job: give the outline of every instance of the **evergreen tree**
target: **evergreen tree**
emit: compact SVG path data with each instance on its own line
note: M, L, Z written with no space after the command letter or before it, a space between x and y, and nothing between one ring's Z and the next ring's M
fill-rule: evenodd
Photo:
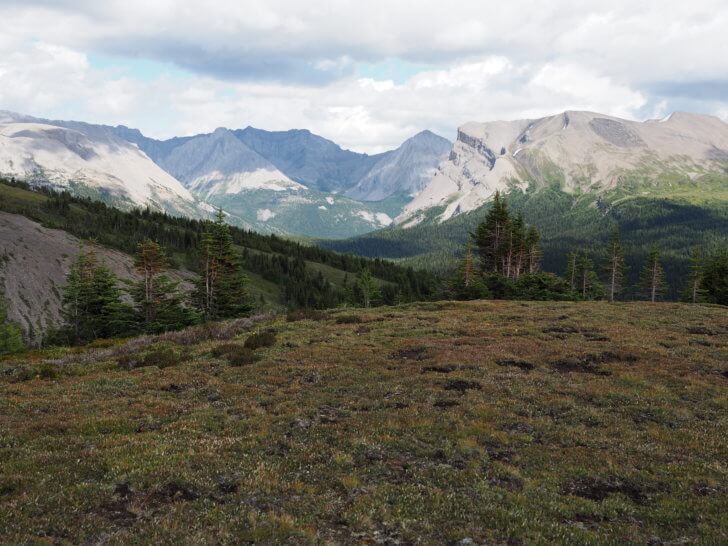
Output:
M496 192L491 206L487 213L485 218L477 227L473 236L480 256L482 270L487 273L503 273L503 259L510 229L510 217L505 199L501 197L499 192Z
M143 331L150 333L158 333L183 328L196 322L196 314L184 304L184 297L179 288L179 283L171 279L164 273L167 269L168 263L159 244L148 239L138 245L138 249L135 258L135 269L142 278L133 288L132 295L137 307L138 319Z
M577 285L579 265L579 257L578 253L573 251L568 253L567 258L567 271L566 275L571 291L577 291Z
M642 271L642 286L647 296L651 302L655 302L659 296L661 296L665 289L664 271L660 261L659 250L654 245L650 250L648 256L647 261Z
M479 270L476 266L471 244L467 242L465 254L450 284L449 291L452 298L458 300L462 300L485 299L490 297L490 293L484 282Z
M698 303L704 299L705 293L702 286L703 284L703 259L701 247L696 247L691 250L690 266L690 270L687 289L685 295L687 300L693 303Z
M100 263L93 271L91 279L91 297L88 308L89 320L91 327L92 336L89 341L96 338L106 338L136 334L136 322L133 307L121 301L121 292L117 277L105 263Z
M368 269L365 269L359 277L358 284L361 295L361 302L365 308L369 308L374 300L379 296L379 290L377 282Z
M247 289L247 279L242 271L240 261L234 246L229 226L225 223L223 210L220 209L214 222L208 222L201 238L201 252L200 277L196 284L195 300L205 320L213 320L243 316L253 309Z
M64 330L66 339L74 344L86 343L98 338L134 333L134 322L132 308L121 301L121 294L116 276L105 264L99 264L94 252L81 248L78 257L72 265L66 280L62 301L62 315L65 325Z
M3 294L0 291L0 355L8 353L13 353L21 351L24 347L24 345L21 328L14 322L8 320L7 310Z
M525 229L525 225L522 214L519 212L508 227L506 234L506 242L504 252L502 270L503 274L509 278L518 279L525 261L525 240L526 236Z
M594 270L593 262L585 253L577 259L577 268L576 272L577 276L578 289L583 299L598 299L603 297L604 291L603 287L599 281L597 274Z
M726 249L716 254L706 261L702 281L702 285L705 291L706 300L711 303L724 305L728 305L728 249Z
M604 270L606 274L606 279L608 298L610 302L614 302L617 296L621 293L624 276L625 266L624 251L620 239L619 230L615 228L608 243L606 261L604 265Z
M541 264L542 253L540 245L540 235L538 231L534 226L529 226L525 239L525 272L529 274L533 274L539 271Z

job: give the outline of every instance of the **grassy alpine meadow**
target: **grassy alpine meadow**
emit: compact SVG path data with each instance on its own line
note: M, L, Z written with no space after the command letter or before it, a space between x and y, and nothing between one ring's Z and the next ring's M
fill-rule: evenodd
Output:
M714 306L632 303L481 302L424 303L374 309L303 312L194 327L174 334L98 343L89 347L32 353L0 361L0 544L252 543L417 544L726 544L728 540L728 309Z

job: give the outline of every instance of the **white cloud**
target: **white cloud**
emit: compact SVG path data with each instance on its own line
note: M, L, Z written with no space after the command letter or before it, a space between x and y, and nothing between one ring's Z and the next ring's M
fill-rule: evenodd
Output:
M470 120L509 119L549 114L566 109L589 109L620 116L641 118L663 115L676 108L700 110L727 118L728 56L722 54L728 45L728 5L724 1L704 0L681 2L586 1L576 4L560 0L537 6L525 0L499 4L497 11L473 0L459 1L444 8L441 2L385 2L262 0L239 2L208 0L202 8L197 1L178 1L4 0L0 6L0 107L30 114L136 126L155 137L209 131L219 126L240 127L251 125L267 129L308 128L347 147L373 152L392 147L426 127L453 139L456 126ZM165 61L190 70L171 77L165 73L148 79L93 65L91 54ZM386 59L399 59L432 67L409 78L356 77L356 63L375 64Z

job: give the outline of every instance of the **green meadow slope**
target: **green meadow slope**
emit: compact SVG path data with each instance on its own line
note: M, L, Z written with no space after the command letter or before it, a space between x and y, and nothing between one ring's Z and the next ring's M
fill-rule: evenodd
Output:
M676 304L538 303L485 301L424 303L355 311L346 310L240 320L164 335L17 356L0 361L0 543L291 543L394 544L398 543L523 544L725 544L728 540L728 466L728 317L724 308Z

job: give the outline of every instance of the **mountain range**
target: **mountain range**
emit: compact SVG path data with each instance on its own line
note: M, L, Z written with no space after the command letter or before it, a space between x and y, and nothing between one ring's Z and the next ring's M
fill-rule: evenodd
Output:
M636 191L641 195L668 193L686 185L700 191L703 177L711 173L725 173L728 162L728 125L717 117L686 113L675 113L663 119L637 122L591 112L569 111L557 115L536 119L465 124L459 128L457 139L448 159L440 164L428 185L407 206L395 222L411 226L421 221L428 210L441 207L437 220L443 221L482 206L497 191L527 190L534 191L554 183L567 193L599 195L615 191Z
M220 128L211 133L160 140L149 138L136 129L41 119L0 111L0 173L58 187L123 206L145 206L179 215L207 218L216 207L222 207L235 225L263 232L339 240L376 232L362 241L397 240L395 247L383 243L364 253L389 257L416 256L415 234L404 233L413 226L442 225L438 233L448 233L447 223L463 224L458 218L480 210L498 190L527 207L543 204L530 214L554 225L579 211L579 221L573 225L575 239L606 218L618 222L629 216L624 211L650 198L715 212L728 202L728 124L713 116L677 112L663 119L638 122L592 112L570 111L537 119L463 124L454 144L428 131L419 132L395 150L373 155L353 152L307 130L267 131L250 127L235 130ZM329 247L361 252L363 241L330 243ZM561 227L554 230L554 236L564 236ZM663 221L665 212L653 219Z
M413 266L448 271L453 267L469 234L482 219L496 190L505 195L510 208L523 214L526 222L539 228L546 271L564 272L567 252L582 251L599 266L608 239L615 229L619 230L626 253L630 290L638 290L641 269L651 245L658 248L676 299L689 271L691 251L699 245L705 253L719 252L728 245L728 125L716 117L678 112L659 120L636 122L591 112L570 111L538 119L465 124L459 128L456 142L447 160L441 162L428 185L395 217L394 226L347 240L319 242L329 249L372 257L398 259Z
M397 149L374 155L352 152L306 130L271 132L249 127L239 130L220 128L211 133L161 140L150 139L136 129L37 118L9 112L0 112L0 174L66 189L123 207L145 206L179 215L206 218L215 207L222 207L233 223L257 231L331 238L353 236L387 226L428 182L440 162L448 156L452 143L426 130L407 140Z

